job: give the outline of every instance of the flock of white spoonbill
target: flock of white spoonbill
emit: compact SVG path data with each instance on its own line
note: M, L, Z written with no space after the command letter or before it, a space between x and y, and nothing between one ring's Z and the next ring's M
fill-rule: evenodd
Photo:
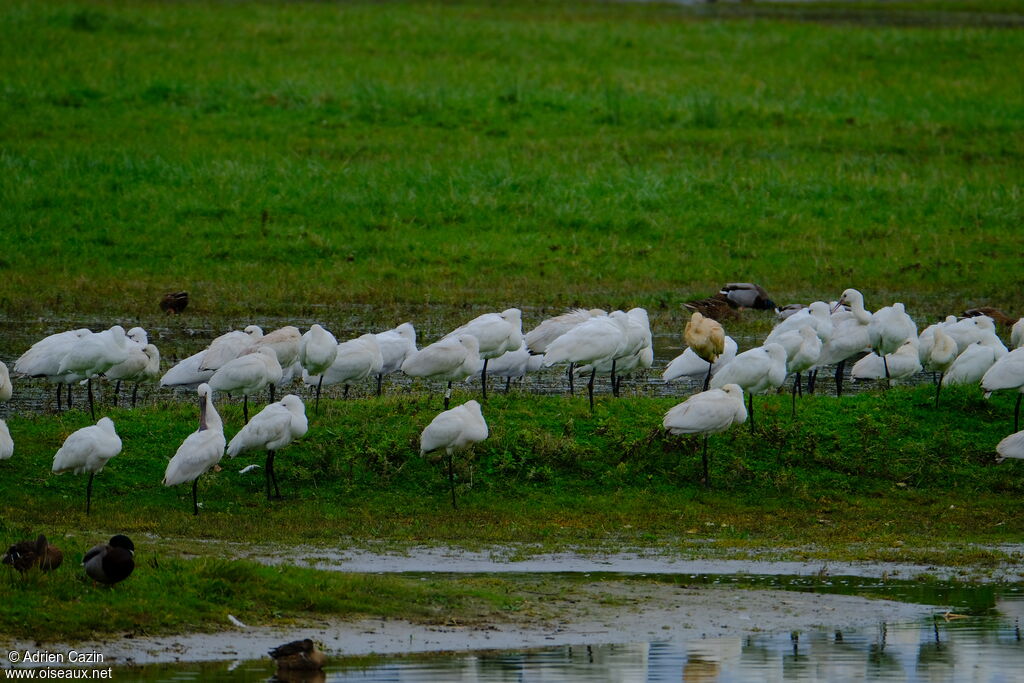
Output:
M444 449L455 503L451 453L487 438L488 429L479 404L475 400L448 410L452 383L480 375L485 400L488 373L510 379L546 367L567 362L571 388L574 375L588 376L588 394L591 410L595 375L610 374L613 395L618 395L621 376L653 365L652 335L646 310L637 307L628 312L576 309L548 319L524 335L519 308L478 316L429 345L417 349L415 328L409 323L340 343L322 325L314 324L303 334L291 325L266 334L254 325L216 337L207 348L171 367L160 380L160 386L196 388L200 401L199 429L187 437L168 464L163 484L192 483L194 511L198 513L197 480L227 453L232 456L251 450L265 450L266 496L279 495L274 467L274 452L307 433L308 425L303 400L291 394L274 403L274 391L299 379L316 390L317 404L323 385L345 385L375 376L379 395L384 375L399 371L409 376L446 382L445 409L422 431L421 453ZM935 404L943 385L979 384L986 397L998 390L1017 390L1013 432L997 445L998 458L1024 458L1024 431L1019 431L1020 402L1024 392L1024 318L1012 325L1008 350L990 316L950 317L921 331L899 302L870 313L860 292L849 288L833 303L818 301L804 307L787 307L762 345L740 353L720 323L695 311L684 329L685 352L670 362L661 376L665 382L684 377L704 382L704 389L665 413L663 427L673 434L703 434L704 479L707 484L707 436L754 418L753 395L777 390L793 374L793 412L802 373L810 373L809 391L820 368L835 365L837 396L842 394L843 364L861 355L852 368L853 379L899 379L927 369L938 374ZM33 345L14 363L16 377L43 378L56 385L58 410L62 388L78 382L89 386L90 411L94 411L91 381L103 377L121 382L153 381L160 373L160 354L141 327L125 330L117 325L96 334L84 328L51 335ZM53 472L88 473L87 512L91 504L92 478L122 447L111 420L105 418L70 435L54 459ZM245 425L228 443L213 400L214 392L243 395ZM269 388L271 404L249 421L248 397ZM0 460L11 456L14 446L6 424L0 419ZM0 363L0 400L8 400L13 392L6 366ZM721 292L724 300L747 293L761 295L743 282Z

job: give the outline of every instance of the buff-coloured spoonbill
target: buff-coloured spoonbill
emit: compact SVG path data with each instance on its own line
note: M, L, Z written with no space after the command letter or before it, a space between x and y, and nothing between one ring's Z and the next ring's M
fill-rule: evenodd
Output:
M706 317L699 312L694 312L685 327L683 336L684 342L698 357L710 364L704 383L704 390L708 389L711 378L711 368L717 359L724 353L725 343L725 336L724 329L720 323L713 319Z

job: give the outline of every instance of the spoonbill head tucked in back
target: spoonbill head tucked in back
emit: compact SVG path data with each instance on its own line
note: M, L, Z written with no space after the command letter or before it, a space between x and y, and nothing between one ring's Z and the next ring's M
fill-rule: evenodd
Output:
M479 353L479 342L474 335L459 335L455 337L446 337L417 351L409 354L402 364L401 369L408 376L444 381L448 383L444 399L445 409L449 406L452 382L464 380L479 371L482 362Z
M417 350L416 343L416 332L414 327L410 322L405 322L390 330L375 335L382 355L383 363L377 378L377 396L382 395L382 386L383 376L399 371L406 358Z
M578 308L569 310L565 313L545 320L525 335L525 341L530 353L538 355L542 355L546 352L548 347L553 341L578 325L583 323L592 318L604 317L608 315L606 311L599 309L584 309Z
M56 386L57 410L61 410L61 384L68 384L69 409L71 393L70 383L83 377L72 374L59 372L61 362L78 340L87 335L93 334L90 330L82 328L50 335L36 343L16 360L13 371L19 375L37 378L46 378Z
M1020 348L1008 353L998 360L986 371L981 381L981 386L987 399L992 392L1002 390L1014 390L1018 391L1014 413L1014 432L1019 431L1019 418L1021 401L1024 396L1024 348Z
M207 383L214 373L214 370L204 370L200 369L204 357L207 352L206 348L197 353L182 360L168 370L160 380L160 386L183 387L194 390L201 384Z
M319 376L316 392L316 407L317 413L322 386L322 374L329 368L336 358L338 349L337 341L333 334L318 324L313 324L306 333L302 335L300 344L299 361L305 373L312 376Z
M854 380L864 380L899 379L913 375L922 370L917 347L917 337L904 341L896 351L886 355L884 359L873 352L859 360L852 369L851 375Z
M939 374L936 384L935 407L938 407L942 383L945 373L950 369L958 354L958 348L954 339L944 332L940 325L932 325L920 334L918 341L918 353L921 364L924 369Z
M741 424L747 420L747 412L743 403L743 392L740 386L730 382L719 389L712 389L694 395L669 410L663 418L663 427L672 434L703 434L703 479L706 487L710 484L708 466L707 441L708 435L725 431L734 424Z
M275 351L270 346L259 348L256 352L247 354L230 361L219 368L209 380L210 389L227 393L237 392L243 395L244 421L248 423L248 409L247 404L248 396L279 383L284 372L277 359ZM273 401L273 389L269 400Z
M116 381L114 393L114 403L116 407L121 381L134 382L132 396L132 405L133 409L136 403L138 383L153 380L159 376L160 364L160 353L155 345L147 343L143 346L131 345L128 357L125 361L112 367L105 373L107 378Z
M872 314L864 308L863 296L857 289L845 289L830 315L833 325L832 336L823 347L818 362L818 367L836 364L835 378L837 396L841 396L844 367L847 360L856 355L870 350L871 342L868 327L872 319ZM849 311L843 307L848 305Z
M479 353L483 363L481 371L482 395L486 400L487 384L487 366L490 359L499 357L507 351L513 351L518 348L522 341L522 330L521 311L517 308L511 308L498 313L488 313L477 317L452 332L447 336L471 335L477 338L479 346Z
M724 352L725 346L725 335L723 326L713 319L705 317L699 312L694 312L685 327L683 337L686 344L698 357L713 365ZM708 388L711 376L711 369L709 365L704 384L704 390Z
M56 453L53 460L52 471L58 475L71 470L75 474L89 473L87 489L87 516L91 509L91 494L94 475L103 469L109 460L121 452L123 443L116 432L114 422L105 416L94 425L82 428L69 435L62 446Z
M254 350L259 339L263 337L263 330L259 326L249 325L241 331L232 331L224 334L214 339L209 346L200 366L199 370L217 370L228 362Z
M874 313L868 327L868 333L871 340L872 349L881 357L887 381L892 378L888 363L887 356L896 352L908 340L913 340L915 347L919 336L916 324L906 312L903 304L898 302L889 306L881 308Z
M553 341L547 348L542 365L548 367L561 362L567 362L578 365L587 364L596 367L604 363L609 363L626 349L628 344L629 318L623 311L614 311L609 316L592 318L578 325ZM593 387L596 370L592 370L588 390L588 396L591 410L593 410Z
M488 427L482 413L480 404L473 399L466 403L441 413L434 418L421 434L420 451L421 455L437 450L445 449L453 509L457 507L456 501L452 457L454 452L468 448L488 437Z
M1008 458L1017 459L1024 459L1024 431L1019 431L1008 436L1001 440L996 448L997 454L996 462L999 463Z
M753 395L777 388L785 381L787 356L785 348L776 343L770 343L742 353L715 375L711 383L712 388L723 388L728 384L738 384L748 395L748 413L752 429L754 416L753 405Z
M975 342L966 347L956 358L946 372L941 381L942 385L948 386L979 383L987 371L995 362L995 351L992 347L980 342Z
M1024 318L1020 318L1017 322L1013 324L1011 331L1010 344L1011 348L1016 349L1024 347Z
M192 494L194 506L194 514L198 514L197 488L198 478L219 462L224 453L226 443L223 431L223 423L213 403L211 386L207 384L201 384L197 391L200 403L199 428L186 438L168 464L162 483L167 487L190 481L192 482ZM272 349L266 349L272 354Z
M265 465L266 489L267 499L271 501L271 483L273 483L275 497L280 499L274 466L275 453L296 439L305 435L308 429L308 423L303 403L299 397L289 394L282 398L280 402L270 404L259 413L234 436L227 446L227 456L234 457L241 453L254 450L267 450Z
M791 414L795 416L796 408L796 395L799 390L802 397L801 374L814 368L819 360L823 344L813 323L808 321L803 326L796 330L792 329L777 334L773 332L768 338L773 343L777 343L785 349L787 356L786 367L787 373L794 375Z
M687 348L684 352L670 362L663 373L662 379L667 382L680 378L684 378L695 381L705 379L709 373L713 376L718 370L729 362L736 356L738 348L736 342L731 337L725 336L725 347L723 353L711 364L698 356L691 348Z
M291 366L299 359L302 336L297 328L293 326L285 326L260 337L256 342L256 348L269 347L273 349L279 362L283 368Z
M81 376L87 380L89 405L91 415L95 420L92 379L104 373L112 367L128 359L129 352L128 341L124 329L118 324L105 331L80 337L61 360L59 368L60 374Z
M380 372L383 362L381 351L374 334L364 334L356 339L350 340L338 345L335 360L321 376L314 376L304 373L303 380L306 385L327 385L344 384L345 394L347 398L349 383L363 380Z

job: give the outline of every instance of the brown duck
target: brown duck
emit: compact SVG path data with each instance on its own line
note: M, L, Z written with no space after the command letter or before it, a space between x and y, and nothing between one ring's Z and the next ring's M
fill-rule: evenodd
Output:
M181 314L189 303L189 297L188 292L178 292L168 293L163 296L159 305L161 310L168 314Z
M35 541L22 541L10 546L7 552L2 559L2 563L10 565L22 573L37 565L41 570L50 571L59 567L63 559L62 551L53 545L49 544L45 536L40 534Z
M279 669L316 670L322 669L327 660L323 652L318 649L313 641L309 638L302 640L297 640L279 646L269 651L269 655L274 658Z

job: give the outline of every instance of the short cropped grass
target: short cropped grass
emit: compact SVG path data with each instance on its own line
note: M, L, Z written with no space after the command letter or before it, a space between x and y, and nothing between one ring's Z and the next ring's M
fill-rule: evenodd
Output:
M19 317L53 314L137 315L151 311L164 290L189 289L195 313L297 315L340 302L377 306L409 304L554 306L612 300L657 308L711 292L725 280L759 280L782 300L810 300L852 284L943 313L971 302L1015 307L1023 242L1021 196L1024 102L1018 76L1024 33L1013 28L1015 5L1009 2L836 4L695 8L647 3L198 2L13 0L0 8L6 35L0 46L0 225L7 247L0 256L0 310Z

